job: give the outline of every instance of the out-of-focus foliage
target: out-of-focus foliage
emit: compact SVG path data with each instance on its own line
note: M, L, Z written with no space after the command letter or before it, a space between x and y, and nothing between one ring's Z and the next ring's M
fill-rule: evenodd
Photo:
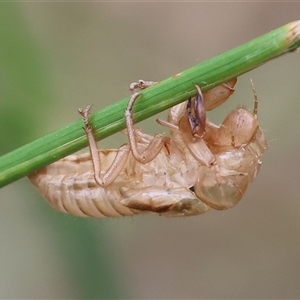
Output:
M298 185L300 162L298 155L300 144L299 128L300 96L299 74L300 64L299 54L295 53L273 61L239 78L235 95L219 109L210 113L209 118L220 123L226 113L239 104L252 108L253 98L249 78L253 79L259 98L259 119L271 146L263 159L263 164L259 175L239 205L233 209L222 212L212 212L202 216L180 219L172 219L144 216L132 218L97 220L81 219L59 213L51 209L48 205L24 179L0 190L0 226L1 256L0 298L234 298L300 298L299 247L300 209ZM161 80L186 68L299 18L300 3L269 3L47 3L0 3L0 126L0 155L77 119L77 108L91 103L98 109L129 94L128 85L139 78ZM123 136L117 135L102 142L102 148L116 147L125 141ZM154 124L154 120L148 120L140 125L145 131L155 133L166 130Z
M1 190L1 200L5 202L0 214L1 228L0 232L2 248L0 259L1 271L0 283L1 287L0 298L64 298L115 298L120 296L111 268L113 262L107 258L108 254L105 244L98 247L97 239L104 236L102 227L96 230L92 225L88 227L89 221L77 222L76 218L60 218L53 220L45 210L44 202L33 203L31 198L36 197L28 187L23 186L23 182L14 186L19 190L13 191L12 186ZM51 92L51 62L51 57L32 33L26 16L19 6L6 5L0 8L0 38L2 42L0 49L0 61L1 75L0 79L1 99L0 122L2 130L0 136L1 154L27 142L43 127L43 119L52 114L55 120L55 107L59 109L58 101ZM20 219L11 218L5 210L5 204L15 211L15 218L19 215ZM13 207L13 198L17 196L28 203L14 203L22 207ZM52 237L47 235L49 229L52 233ZM126 294L122 290L122 298ZM44 226L49 226L47 231Z

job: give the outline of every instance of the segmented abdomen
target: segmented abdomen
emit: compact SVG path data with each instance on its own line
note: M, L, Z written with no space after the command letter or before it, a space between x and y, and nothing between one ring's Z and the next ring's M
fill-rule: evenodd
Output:
M102 188L95 182L92 171L82 175L78 174L62 175L58 175L54 177L50 175L44 175L40 174L32 175L29 178L32 182L55 209L66 213L70 213L78 216L85 217L89 216L98 218L105 217L116 217L133 215L134 213L129 209L120 203L120 195L118 189L114 188Z
M79 155L71 155L44 168L28 176L30 180L39 191L49 202L57 210L83 217L115 217L128 216L138 213L120 204L121 195L118 188L125 184L119 177L111 186L104 188L100 187L95 181L92 170L93 169L89 153L87 153ZM108 151L101 151L100 156L104 165L109 164L116 154L116 150L113 149Z

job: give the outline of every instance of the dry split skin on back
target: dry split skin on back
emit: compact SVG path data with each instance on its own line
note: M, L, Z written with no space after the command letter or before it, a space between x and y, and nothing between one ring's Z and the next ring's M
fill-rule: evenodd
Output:
M117 217L148 213L154 213L166 216L190 216L204 213L211 209L221 210L231 208L240 201L250 183L255 179L261 164L260 158L267 148L267 142L257 120L257 99L256 94L253 114L240 107L230 112L219 127L206 119L206 111L211 110L225 102L233 92L236 78L203 94L197 85L197 96L171 108L169 112L167 121L157 120L160 124L170 129L170 137L159 135L154 137L132 127L131 109L139 93L133 94L125 114L129 143L117 149L99 150L92 134L92 129L87 118L88 109L85 113L85 131L90 130L89 138L90 148L93 152L77 155L70 155L29 175L29 179L54 208L60 211L83 217ZM132 90L138 88L142 89L154 83L140 82L131 85ZM148 147L152 143L154 147Z

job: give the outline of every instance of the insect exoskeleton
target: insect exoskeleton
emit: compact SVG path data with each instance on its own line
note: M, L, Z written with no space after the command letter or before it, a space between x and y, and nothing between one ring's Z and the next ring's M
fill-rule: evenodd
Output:
M261 163L260 158L267 148L267 143L262 130L258 124L257 115L257 109L258 103L256 94L253 87L254 95L254 109L252 113L243 108L238 108L228 114L221 125L217 126L209 121L205 122L205 129L201 128L200 144L195 137L194 145L200 155L198 159L203 161L203 165L200 166L197 180L194 186L195 194L205 203L212 208L220 210L230 208L237 204L244 194L248 186L255 178L259 170ZM203 159L203 153L210 153L205 156L209 159ZM200 101L195 98L195 102Z
M221 125L217 126L206 119L206 110L211 110L222 104L233 93L236 77L225 84L221 85L202 95L200 87L196 86L197 96L170 109L167 121L157 120L160 124L170 129L170 138L163 135L151 136L133 127L132 108L140 93L134 93L129 101L125 116L129 143L122 146L118 149L99 150L88 117L90 106L80 112L84 120L90 153L68 156L30 175L30 180L53 207L63 212L85 217L118 217L151 212L167 216L188 216L202 214L211 209L224 209L232 207L240 200L250 183L256 177L260 164L260 157L267 148L266 140L257 120L257 98L255 93L255 106L253 114L244 109L239 108L230 113ZM143 89L157 82L139 80L130 86L131 90Z

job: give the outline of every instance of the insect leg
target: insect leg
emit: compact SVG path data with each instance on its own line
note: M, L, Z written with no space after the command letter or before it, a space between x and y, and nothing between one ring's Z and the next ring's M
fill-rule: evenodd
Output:
M255 89L254 84L251 78L250 80L251 84L254 97L254 102L253 115L255 119L257 119L258 109L258 97Z
M229 81L228 82L215 87L207 92L203 93L204 99L204 106L206 110L206 111L210 111L218 107L223 103L228 100L228 99L232 94L234 91L234 87L237 81L237 78L234 78Z
M188 101L187 108L188 119L193 136L202 137L203 134L205 130L206 117L206 113L203 102L203 96L200 88L197 84L195 86L197 90L197 94L194 101L193 102L193 110L191 106L192 102L191 97Z
M159 119L156 120L159 124L171 130L176 132L180 131L179 124L183 117L187 114L188 124L189 122L188 128L189 127L193 136L197 137L201 137L205 129L206 117L206 111L203 100L203 96L200 87L197 85L195 85L197 92L196 98L191 98L185 102L183 102L171 108L170 113L169 111L168 121L163 120Z
M160 119L156 119L157 123L160 124L160 125L165 127L172 131L179 131L179 129L178 125L173 124L165 120Z
M134 93L130 99L127 108L125 112L125 117L126 123L129 142L132 154L137 161L144 164L149 162L155 158L161 150L165 143L167 138L162 134L157 135L153 137L146 149L140 152L137 146L137 142L135 132L133 125L132 114L132 108L136 99L137 99L140 93Z
M141 90L156 84L158 83L154 81L146 81L141 79L136 82L131 83L129 87L130 91L133 92L137 89Z
M89 121L88 116L90 112L91 106L87 106L84 110L80 109L78 110L79 114L83 116L84 124L84 128L88 141L91 156L93 165L95 181L102 187L106 187L110 185L114 181L121 171L125 165L130 151L130 147L126 144L121 146L118 151L111 165L105 173L101 176L101 162L100 158L99 151L95 137L94 138L92 127Z
M201 214L207 212L210 208L195 196L195 194L186 188L179 188L169 189L159 186L149 186L151 187L137 188L133 188L121 187L120 190L122 197L121 203L126 207L137 210L141 212L155 212L163 215L172 217L179 216L188 216Z

